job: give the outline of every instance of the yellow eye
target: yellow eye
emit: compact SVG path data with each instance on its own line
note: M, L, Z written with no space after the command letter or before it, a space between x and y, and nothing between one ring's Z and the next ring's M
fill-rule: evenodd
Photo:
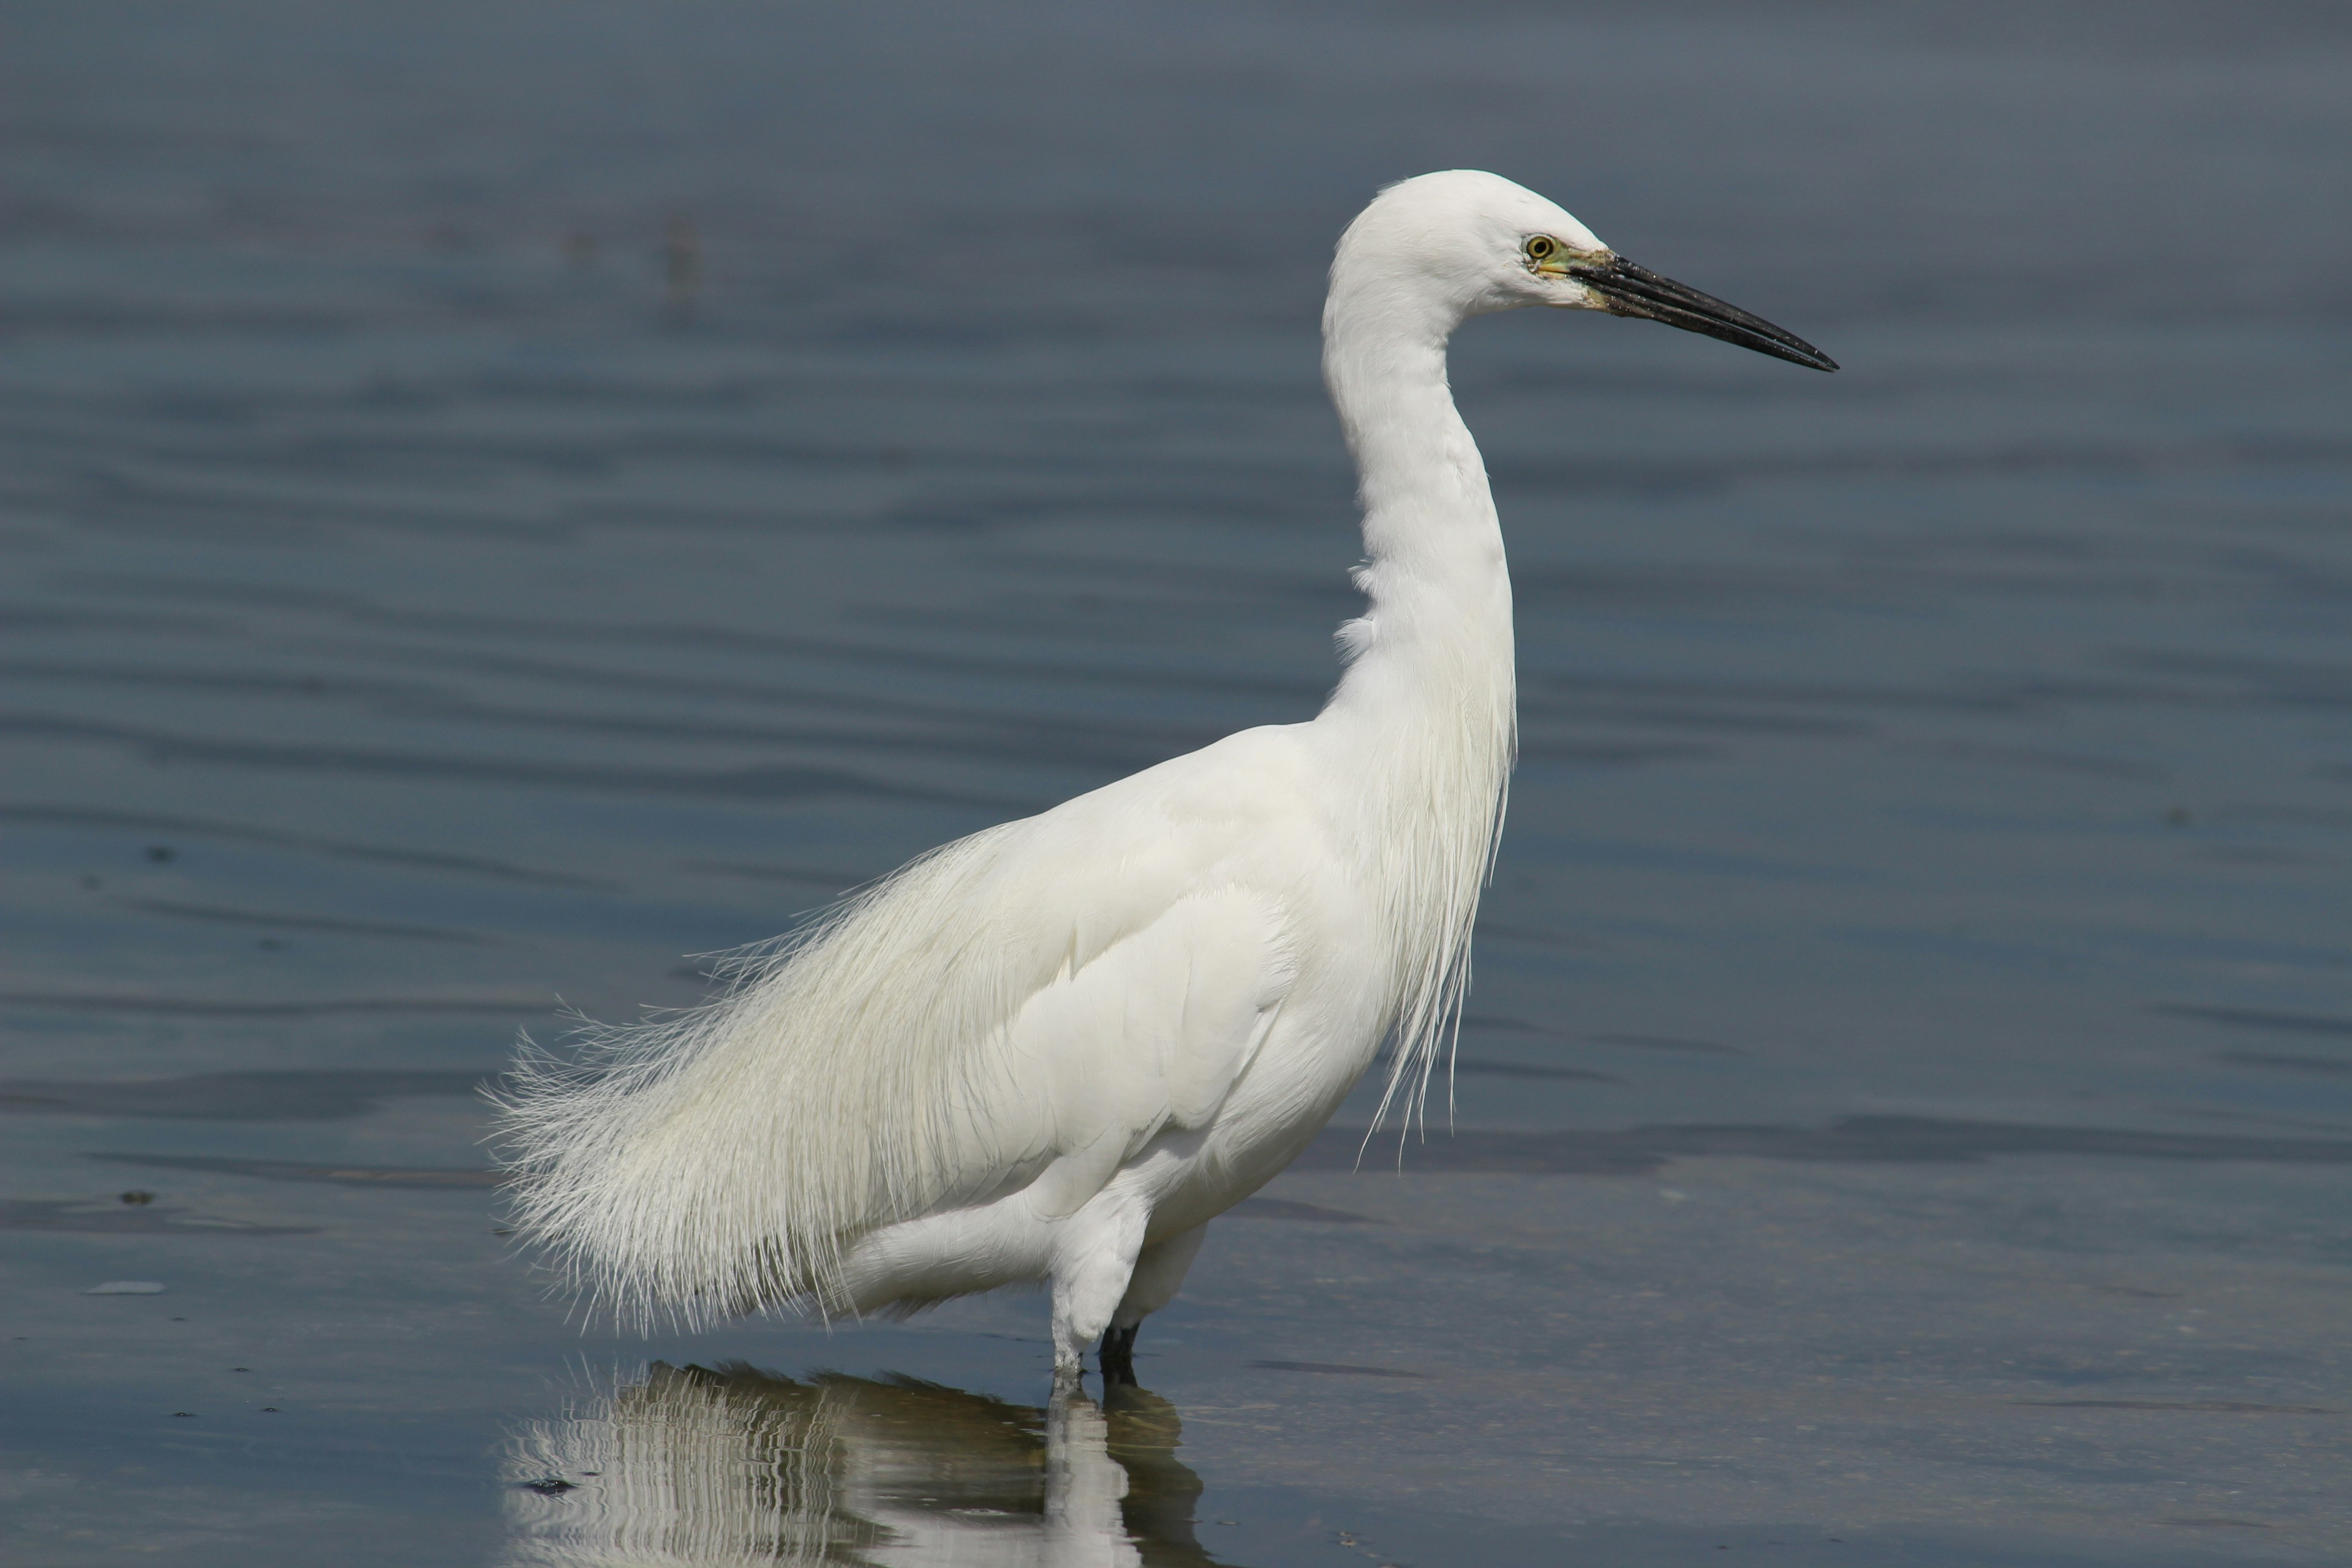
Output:
M1538 235L1527 239L1523 246L1524 254L1529 261L1540 263L1553 256L1559 249L1559 243L1549 237Z

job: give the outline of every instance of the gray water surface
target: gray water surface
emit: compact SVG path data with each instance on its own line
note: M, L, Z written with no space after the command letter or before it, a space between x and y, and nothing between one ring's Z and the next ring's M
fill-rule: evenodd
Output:
M2351 22L2335 6L1244 5L549 5L476 3L12 5L0 84L0 1534L9 1563L1204 1563L1237 1564L2326 1563L2352 1552L2352 645ZM646 1342L581 1323L502 1236L478 1096L515 1037L702 995L698 955L761 938L920 850L1252 724L1310 715L1352 598L1350 472L1316 375L1320 278L1338 228L1382 181L1454 165L1491 167L1555 195L1622 251L1820 342L1848 368L1828 378L1641 322L1515 315L1465 329L1454 380L1492 468L1517 579L1525 741L1447 1125L1361 1147L1370 1089L1293 1171L1217 1226L1184 1294L1146 1331L1139 1390L1049 1405L1043 1304L991 1298L894 1328L756 1321Z

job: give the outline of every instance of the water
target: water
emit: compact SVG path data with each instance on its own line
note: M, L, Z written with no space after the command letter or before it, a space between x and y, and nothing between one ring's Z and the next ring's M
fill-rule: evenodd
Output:
M2352 1540L2352 972L2343 877L2352 852L2352 572L2347 22L2334 7L1202 5L465 5L14 6L2 72L0 857L2 1539L13 1563L994 1562L2186 1563L2339 1561ZM521 1028L695 999L696 965L926 847L1244 726L1311 712L1349 598L1349 476L1316 378L1314 325L1330 237L1380 181L1444 165L1492 166L1556 195L1633 258L1786 323L1848 365L1831 379L1637 322L1508 317L1464 331L1454 379L1493 468L1517 579L1526 740L1448 1132L1354 1163L1368 1108L1230 1219L1141 1344L1143 1393L1047 1408L1044 1312L1033 1298L968 1302L902 1328L755 1323L651 1343L579 1330L500 1237L472 1090Z

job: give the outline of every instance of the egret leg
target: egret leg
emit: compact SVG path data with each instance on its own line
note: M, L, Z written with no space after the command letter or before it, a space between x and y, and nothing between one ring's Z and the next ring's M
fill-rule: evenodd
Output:
M1078 1371L1083 1349L1102 1336L1128 1291L1149 1219L1149 1210L1141 1198L1107 1189L1069 1218L1056 1242L1052 1270L1055 1359L1057 1373Z
M1131 1356L1141 1320L1164 1305L1175 1296L1205 1237L1205 1223L1145 1247L1137 1258L1125 1292L1100 1342L1099 1359L1106 1387L1116 1382L1129 1385L1136 1384Z
M1098 1358L1105 1391L1117 1386L1138 1386L1133 1363L1133 1346L1139 1330L1139 1323L1121 1327L1115 1324L1105 1331L1100 1342Z
M1206 1223L1167 1237L1143 1249L1136 1260L1126 1290L1111 1321L1114 1326L1132 1331L1144 1317L1166 1305L1176 1295L1205 1237Z

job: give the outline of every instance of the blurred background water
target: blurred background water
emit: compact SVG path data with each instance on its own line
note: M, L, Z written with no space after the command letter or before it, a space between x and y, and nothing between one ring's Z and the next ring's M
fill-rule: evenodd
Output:
M2351 14L2326 5L876 4L17 4L0 21L0 1534L10 1562L2324 1563L2352 1550L2352 731ZM1491 167L1555 196L1622 252L1818 341L1848 368L1826 378L1639 322L1519 316L1471 323L1454 359L1515 556L1526 742L1457 1078L1455 1128L1355 1163L1368 1104L1213 1237L1186 1292L1143 1340L1145 1394L1047 1408L1042 1307L992 1299L894 1329L754 1322L647 1345L571 1321L500 1236L474 1090L521 1028L694 1001L698 965L945 838L1048 804L1244 725L1307 717L1328 684L1355 549L1349 468L1316 374L1320 279L1336 231L1381 182L1444 166Z

